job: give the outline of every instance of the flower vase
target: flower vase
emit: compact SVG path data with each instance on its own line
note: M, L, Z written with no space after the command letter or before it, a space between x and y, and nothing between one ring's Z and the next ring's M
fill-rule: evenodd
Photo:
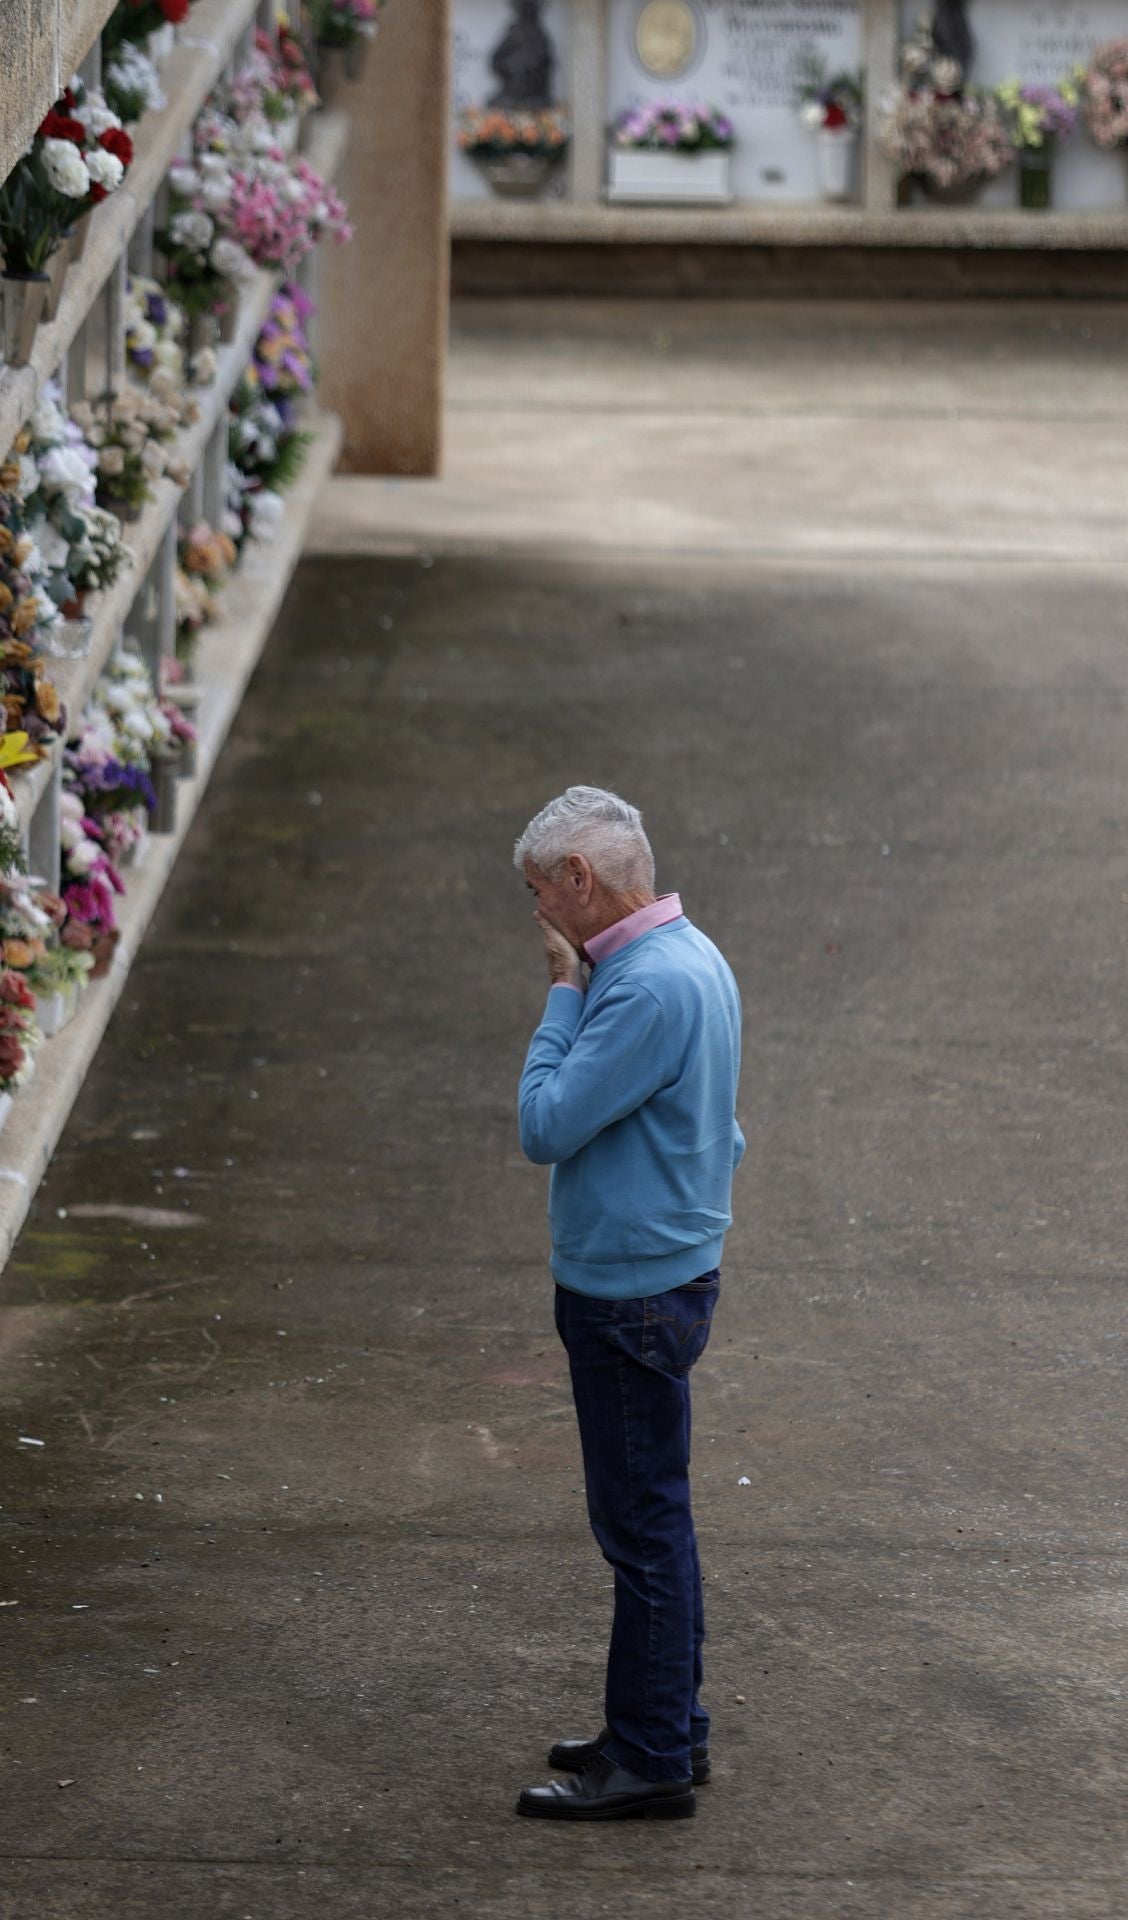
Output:
M177 773L181 780L195 780L199 775L199 744L197 739L192 740L183 740L178 758Z
M1052 207L1053 165L1053 142L1048 137L1040 149L1022 149L1019 158L1019 195L1021 208L1032 211L1046 211Z
M967 207L978 201L985 184L984 176L978 175L973 178L942 185L927 175L923 175L922 183L926 197L935 204L952 207Z
M13 1097L9 1092L0 1093L0 1131L3 1128L11 1112L13 1103Z
M174 50L176 42L175 27L172 23L167 22L147 36L147 51L150 58L158 66L169 57Z
M36 1010L36 1021L45 1038L55 1037L72 1019L77 1009L78 989L72 984L51 995L38 998Z
M315 48L314 80L323 105L328 108L343 103L345 86L359 82L363 76L367 59L369 43L367 37L358 36L345 48L317 41Z
M2 280L3 298L3 342L5 363L13 368L27 365L31 355L37 328L44 316L48 289L48 276L43 273L33 274L5 273Z
M854 195L855 158L858 142L857 128L848 126L823 128L817 134L818 175L821 194L825 200L838 202L851 200Z
M89 978L94 979L104 978L110 970L116 948L120 940L120 931L116 929L99 933L94 937L90 950L95 960Z
M93 628L93 619L83 614L72 616L64 608L64 618L54 626L43 645L43 651L50 657L67 660L77 660L89 657Z
M150 776L156 795L156 807L150 818L151 834L165 836L175 833L177 814L177 794L180 750L153 753L150 758Z

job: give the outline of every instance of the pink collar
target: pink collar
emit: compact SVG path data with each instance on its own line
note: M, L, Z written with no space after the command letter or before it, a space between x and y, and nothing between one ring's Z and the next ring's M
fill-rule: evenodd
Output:
M591 938L583 948L583 957L593 966L607 959L642 935L682 917L683 911L679 895L672 893L660 897L654 902L635 911Z

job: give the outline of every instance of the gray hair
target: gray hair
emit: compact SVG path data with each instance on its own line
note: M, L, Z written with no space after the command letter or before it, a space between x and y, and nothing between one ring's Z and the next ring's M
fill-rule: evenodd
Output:
M544 807L527 826L515 845L514 864L521 871L527 858L549 880L557 877L570 853L584 854L598 879L614 891L654 890L655 860L638 810L612 792L588 786L574 786Z

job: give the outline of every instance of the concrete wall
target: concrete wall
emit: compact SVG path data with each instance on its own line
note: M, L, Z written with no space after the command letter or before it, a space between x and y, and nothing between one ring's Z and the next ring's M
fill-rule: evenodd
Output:
M92 45L113 8L115 0L0 0L0 177L6 176L61 88Z
M397 0L386 9L364 78L342 94L352 113L352 134L342 184L356 224L355 240L348 248L330 249L324 263L325 341L320 387L326 404L343 417L346 471L427 476L438 471L441 452L442 375L445 356L449 267L446 188L451 36L448 0Z

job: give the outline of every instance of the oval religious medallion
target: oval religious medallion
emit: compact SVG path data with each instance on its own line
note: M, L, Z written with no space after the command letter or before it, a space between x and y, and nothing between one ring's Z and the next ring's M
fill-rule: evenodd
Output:
M697 49L698 31L697 18L688 0L647 0L637 19L635 31L635 48L639 61L645 70L656 77L671 78L683 73L692 65Z

